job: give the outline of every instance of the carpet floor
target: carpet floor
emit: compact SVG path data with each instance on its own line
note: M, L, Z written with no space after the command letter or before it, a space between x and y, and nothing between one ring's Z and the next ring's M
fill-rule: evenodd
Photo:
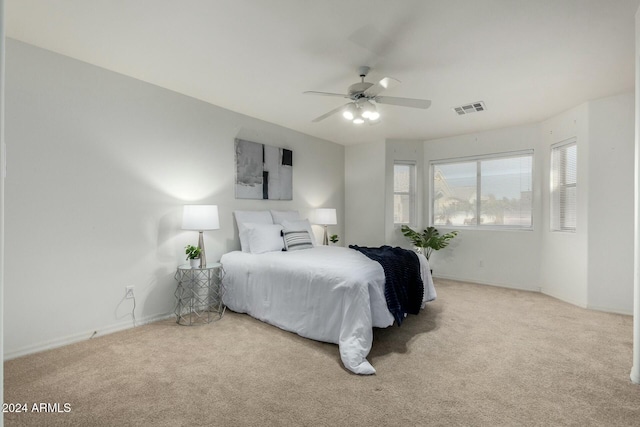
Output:
M343 369L336 345L312 341L229 310L219 322L193 327L180 326L170 319L5 362L4 385L5 403L27 403L27 413L4 413L6 426L384 426L388 425L553 426L640 426L640 387L629 382L632 359L632 317L586 310L537 293L436 279L438 298L419 315L408 317L400 328L376 329L369 360L378 371L375 376L357 376ZM33 404L50 403L49 412L33 412Z

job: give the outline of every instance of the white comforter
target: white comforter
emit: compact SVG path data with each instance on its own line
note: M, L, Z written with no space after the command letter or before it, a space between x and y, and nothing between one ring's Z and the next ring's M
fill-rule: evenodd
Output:
M225 291L223 301L228 308L234 311L248 314L263 321L308 338L338 344L342 361L346 368L358 374L372 374L376 371L366 359L372 345L372 327L387 327L393 324L394 320L386 305L384 290L385 279L383 270L379 263L354 250L341 247L319 246L310 249L288 252L270 252L262 254L253 254L236 251L223 255L221 260L225 273L223 280ZM423 302L435 299L436 294L426 257L419 255L425 292Z

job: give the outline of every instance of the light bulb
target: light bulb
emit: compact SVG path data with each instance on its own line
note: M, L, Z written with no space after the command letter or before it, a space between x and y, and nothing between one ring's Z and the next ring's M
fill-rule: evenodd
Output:
M362 117L368 119L369 119L372 113L376 111L375 106L368 101L364 101L360 106L360 107L362 111Z
M379 119L380 118L380 114L376 111L372 111L374 112L370 112L368 118L371 121L375 121Z
M357 109L355 103L349 103L345 108L342 114L345 119L349 120L353 120L356 115Z
M360 117L358 117L353 120L354 125L355 124L360 124L364 123L364 119Z

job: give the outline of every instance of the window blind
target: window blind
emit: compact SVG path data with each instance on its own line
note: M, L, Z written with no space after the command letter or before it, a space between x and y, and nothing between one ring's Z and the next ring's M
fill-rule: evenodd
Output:
M394 224L400 224L413 225L415 222L415 163L403 162L396 162L394 165Z
M551 155L551 225L551 231L575 231L577 223L577 146L575 138L552 146Z

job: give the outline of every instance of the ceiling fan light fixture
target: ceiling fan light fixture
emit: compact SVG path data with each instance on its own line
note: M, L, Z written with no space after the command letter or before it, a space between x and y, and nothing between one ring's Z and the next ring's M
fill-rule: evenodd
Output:
M336 108L312 120L312 122L319 122L334 114L341 112L344 118L355 124L361 124L367 121L371 124L379 123L380 115L377 111L376 104L385 104L413 108L426 109L430 107L431 101L424 99L395 97L389 96L380 96L380 93L399 84L399 80L389 77L385 77L377 83L365 82L365 78L371 68L363 66L358 69L362 81L349 86L346 94L329 92L307 91L302 93L314 95L337 97L351 99L346 105Z

